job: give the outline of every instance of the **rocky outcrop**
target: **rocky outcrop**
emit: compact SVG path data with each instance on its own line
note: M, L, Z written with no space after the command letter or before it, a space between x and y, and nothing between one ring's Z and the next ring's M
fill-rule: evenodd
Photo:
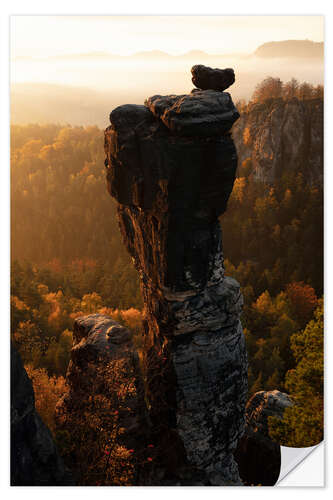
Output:
M71 357L66 376L66 380L69 390L56 405L56 420L58 432L68 431L76 444L74 454L66 459L72 463L74 473L82 484L82 470L88 478L84 484L96 485L99 467L95 463L94 476L91 483L87 471L92 464L85 462L85 444L80 448L79 442L86 441L88 445L87 453L93 454L93 448L98 441L105 444L112 440L112 447L121 446L138 451L145 441L149 426L145 414L144 392L141 382L138 354L132 343L132 335L130 331L107 316L100 314L93 314L75 319L73 331L73 346L71 350ZM105 480L105 474L101 473L101 480ZM103 440L103 431L108 437ZM93 458L97 461L100 453ZM135 453L130 460L135 461ZM81 469L76 471L75 465Z
M216 90L197 91L188 95L172 95L164 96L156 95L150 98L146 101L146 105L155 117L159 118L170 131L180 136L202 137L219 136L224 133L229 131L234 122L239 118L239 114L235 107L229 94L215 91Z
M215 69L202 65L196 65L191 68L192 78L192 83L198 88L202 90L208 90L210 89L222 92L232 85L235 81L235 76L233 68L221 69L215 68Z
M51 486L70 485L74 484L70 475L65 468L62 460L58 453L50 431L40 417L35 408L35 402L32 384L25 370L18 352L12 346L11 353L11 486Z
M252 159L254 177L260 182L273 183L276 178L291 172L301 172L309 182L317 183L323 181L323 103L322 99L302 100L294 98L287 101L280 99L272 99L260 104L253 105L247 112L242 113L241 117L233 127L233 135L237 148L240 163L247 158Z
M254 56L266 58L305 58L309 60L309 58L324 58L324 42L315 42L308 40L282 40L284 41L267 42L259 46L254 53Z
M238 445L235 455L239 468L240 475L243 481L249 485L256 485L271 486L275 484L280 474L281 458L280 444L275 441L269 436L268 419L269 416L275 416L282 419L284 410L293 404L288 395L277 390L272 391L261 391L256 393L251 397L246 406L246 425L245 432Z
M144 304L145 372L149 413L155 438L164 455L166 472L172 484L183 484L179 472L183 466L189 466L204 478L202 484L238 484L239 476L233 453L245 424L244 414L247 391L247 363L245 345L240 319L242 300L239 283L224 274L221 231L218 218L225 210L233 186L237 164L236 148L228 131L238 115L228 94L206 89L184 96L155 96L147 100L146 106L126 105L116 108L110 115L111 126L105 130L105 144L108 191L118 202L119 223L124 242L140 275Z

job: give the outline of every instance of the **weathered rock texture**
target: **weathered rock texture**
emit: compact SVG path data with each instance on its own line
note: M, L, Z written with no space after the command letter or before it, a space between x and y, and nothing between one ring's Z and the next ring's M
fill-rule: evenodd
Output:
M169 130L181 136L194 136L206 137L219 135L229 131L232 125L239 116L239 114L235 107L229 94L215 91L217 90L199 90L189 95L172 95L164 96L156 95L151 97L146 101L146 105L155 117L159 118Z
M251 397L246 406L246 425L245 432L238 445L235 455L239 468L241 478L247 485L256 485L271 486L275 484L280 474L281 458L280 444L269 437L268 416L275 416L282 419L283 415L285 409L293 404L288 395L277 390L273 391L261 391L256 393Z
M146 106L124 105L113 110L110 116L111 126L105 130L105 143L108 190L118 202L119 223L125 244L140 275L145 309L145 321L147 395L152 425L166 457L170 475L176 478L182 462L195 468L207 477L206 484L216 485L239 481L237 466L233 458L233 452L243 431L245 422L244 414L247 391L247 359L240 318L242 303L239 284L233 279L224 275L221 232L218 218L225 210L233 186L237 164L236 148L228 131L238 116L229 94L208 90L185 96L155 96L149 99Z
M68 422L74 417L80 405L90 396L105 393L105 373L104 368L113 368L114 386L116 394L123 381L121 374L125 373L127 383L132 379L135 384L140 384L138 355L133 345L131 332L125 327L114 321L108 316L100 314L93 314L76 318L73 329L73 346L71 350L71 357L66 376L66 380L69 390L57 404L56 413L58 425ZM144 408L142 387L136 385L131 392L131 396L126 403L126 429L136 431L141 423L140 419L143 414L142 409Z
M49 486L72 485L73 481L65 467L61 458L58 453L50 431L43 422L36 410L33 387L24 367L19 354L14 347L11 352L11 486Z
M255 105L248 111L243 113L233 128L233 135L237 148L240 163L247 158L252 158L253 170L256 179L263 182L272 183L286 173L300 171L304 173L309 182L322 182L323 176L323 100L319 99L307 100L302 101L295 98L288 101L280 99L273 99L264 103Z
M202 90L208 90L210 89L218 91L224 91L235 82L235 76L233 68L221 69L215 68L215 69L202 65L196 65L191 68L192 77L192 81L195 86Z
M71 352L71 357L66 376L66 381L70 389L56 405L56 419L58 431L68 430L72 436L77 435L77 446L76 455L70 457L71 463L79 465L81 469L85 469L85 473L88 478L85 484L89 484L89 478L87 472L90 464L83 464L84 448L79 449L79 442L86 431L86 439L92 439L91 449L96 441L101 438L101 428L113 436L113 446L124 446L128 449L138 449L145 441L148 429L145 411L144 392L141 382L138 354L132 343L132 334L128 329L114 321L108 316L100 314L93 314L77 318L74 323L73 334L73 346ZM94 470L93 486L99 480L105 480L101 472L101 478L97 477L97 465ZM74 470L75 474L79 477L81 472ZM133 476L131 480L135 482L137 478Z

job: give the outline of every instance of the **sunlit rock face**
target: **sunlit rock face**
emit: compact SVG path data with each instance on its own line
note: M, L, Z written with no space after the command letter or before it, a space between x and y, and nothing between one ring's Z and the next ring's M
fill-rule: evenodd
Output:
M233 186L237 164L237 153L229 129L238 116L229 94L210 90L183 96L154 96L146 101L146 106L126 105L116 108L110 115L111 126L105 130L105 144L108 191L118 202L119 223L124 242L140 275L145 311L144 325L147 379L147 396L152 425L156 432L156 439L169 444L164 453L172 455L172 448L177 451L178 458L204 475L207 484L216 485L239 482L238 468L233 458L233 452L244 429L247 388L247 362L244 338L240 321L242 302L239 284L233 279L224 275L221 231L218 218L225 210ZM170 474L178 475L169 463Z
M274 183L275 179L287 174L300 171L304 173L308 182L314 183L323 182L323 99L300 100L296 98L286 101L281 98L254 105L248 111L244 112L233 128L233 135L237 148L240 163L247 158L251 158L253 167L253 175L258 182Z

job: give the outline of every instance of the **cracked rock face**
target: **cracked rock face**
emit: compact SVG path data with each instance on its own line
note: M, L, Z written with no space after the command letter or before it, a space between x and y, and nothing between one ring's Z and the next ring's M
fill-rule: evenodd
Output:
M247 484L254 485L273 486L278 479L280 473L281 461L281 456L280 445L269 436L268 419L269 416L276 416L282 420L285 408L291 407L293 403L288 395L277 390L272 391L261 391L254 394L249 400L246 406L246 425L245 432L238 445L235 455L238 464L241 477Z
M148 99L145 106L127 105L116 108L110 115L111 126L105 130L105 143L108 191L118 202L118 218L124 242L140 275L145 309L144 331L146 348L147 394L151 421L158 438L174 443L179 458L205 475L207 484L215 485L239 482L238 468L233 458L233 452L244 429L247 388L247 362L244 338L240 321L242 302L239 283L224 275L222 251L222 236L218 218L225 210L233 186L237 164L237 155L233 141L228 131L238 116L229 95L211 89L184 96L155 96Z

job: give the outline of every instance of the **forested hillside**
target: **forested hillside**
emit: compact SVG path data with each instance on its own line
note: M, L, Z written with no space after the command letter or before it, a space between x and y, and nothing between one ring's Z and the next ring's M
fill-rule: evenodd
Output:
M103 146L102 131L95 127L66 127L62 128L54 125L44 126L33 125L24 127L13 125L11 136L12 152L11 169L12 237L12 258L24 259L39 264L58 258L63 263L68 263L75 259L91 258L112 261L120 255L120 250L118 233L115 229L115 204L105 190Z
M136 272L121 241L114 204L106 189L104 168L103 131L95 127L63 127L52 125L11 126L11 135L12 335L26 365L30 365L30 373L37 379L64 375L68 363L73 319L80 314L101 311L113 314L118 319L134 328L138 327L142 305ZM323 291L323 190L321 181L313 182L300 167L275 179L274 185L258 182L253 174L252 158L244 158L239 166L238 175L227 211L221 218L226 272L240 281L245 301L243 320L249 356L249 382L250 394L258 390L298 388L287 372L297 366L299 358L290 340L311 322ZM245 134L239 140L246 141Z

